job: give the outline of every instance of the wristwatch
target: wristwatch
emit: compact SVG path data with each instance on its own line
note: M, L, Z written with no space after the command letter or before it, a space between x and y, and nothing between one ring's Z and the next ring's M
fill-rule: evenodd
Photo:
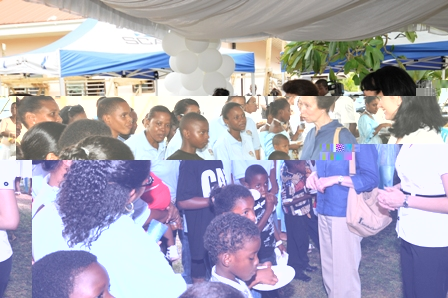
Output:
M408 204L408 199L409 195L405 195L405 200L404 198L403 206L404 208L408 208L409 207Z
M341 184L344 180L343 176L339 176L338 179L338 184L341 185Z

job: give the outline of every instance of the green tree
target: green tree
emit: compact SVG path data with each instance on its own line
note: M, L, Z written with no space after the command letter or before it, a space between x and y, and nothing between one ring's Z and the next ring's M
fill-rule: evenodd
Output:
M363 78L372 71L379 69L381 63L384 59L384 55L382 51L393 56L397 61L398 65L404 69L404 66L400 60L406 58L401 56L397 57L393 55L393 46L391 52L386 49L387 41L387 34L357 41L334 41L330 42L324 41L293 41L287 44L281 57L281 60L286 67L286 71L291 74L300 74L305 72L314 71L315 75L323 73L329 64L338 60L345 61L344 68L344 73L347 74L353 72L353 80L356 85L359 85ZM417 36L415 32L404 32L409 41L414 42ZM337 80L334 70L330 69L330 80Z

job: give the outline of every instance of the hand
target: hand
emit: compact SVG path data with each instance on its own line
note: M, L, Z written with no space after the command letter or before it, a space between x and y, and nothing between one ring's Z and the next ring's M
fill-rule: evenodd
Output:
M317 190L317 182L319 179L317 175L317 172L312 172L309 176L306 181L306 187L310 189Z
M278 282L278 278L277 277L274 273L270 266L268 268L262 269L257 270L256 275L256 279L258 285L258 283L270 285L274 285Z
M321 177L323 178L319 178L319 179L317 182L317 190L322 193L324 193L326 188L334 185L335 184L335 179L332 177Z
M277 205L278 201L277 197L274 195L270 193L266 193L266 210L272 209ZM270 206L270 208L267 207ZM271 212L273 211L268 211Z
M286 247L282 244L278 246L278 248L282 254L286 252Z
M383 190L379 189L378 201L380 205L384 208L388 210L394 210L398 208L403 206L403 204L405 197L404 193L398 189L394 187L385 187L385 189Z
M167 208L168 212L167 220L166 220L165 224L167 224L171 222L175 222L175 223L179 230L180 229L182 228L182 219L180 216L178 209L171 203L170 204Z

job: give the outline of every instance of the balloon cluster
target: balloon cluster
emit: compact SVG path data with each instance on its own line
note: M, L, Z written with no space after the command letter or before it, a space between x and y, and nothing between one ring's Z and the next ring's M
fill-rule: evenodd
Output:
M166 76L165 81L165 86L167 90L175 95L188 96L212 95L215 88L225 88L233 95L233 88L229 81L230 77L234 71L235 65L233 58L228 55L222 55L219 51L221 44L220 40L198 41L186 39L173 32L169 32L165 36L162 41L163 50L170 56L169 62L170 68L174 71Z

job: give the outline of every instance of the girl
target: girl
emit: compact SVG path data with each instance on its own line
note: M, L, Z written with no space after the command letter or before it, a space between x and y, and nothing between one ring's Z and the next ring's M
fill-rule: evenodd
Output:
M386 123L378 124L373 115L378 112L378 107L379 99L376 97L365 97L365 112L361 116L358 122L358 128L360 136L359 141L360 144L381 144L383 143L379 135L380 130L386 127L390 127L391 125L390 123Z
M64 124L53 122L43 122L34 126L24 134L21 145L22 156L17 159L28 160L57 160L59 155L58 150L58 141L64 130L66 126Z
M131 217L134 207L133 202L141 196L145 188L149 183L150 161L129 161L116 160L112 161L74 161L68 172L62 185L56 203L45 207L33 218L33 253L36 261L48 254L60 250L83 250L88 251L97 256L99 262L107 268L112 286L111 294L116 297L178 297L186 288L185 282L180 275L174 274L156 242L152 241L143 231L141 227L135 224Z
M164 106L159 105L152 108L147 116L144 120L144 124L145 130L129 138L125 143L132 151L136 160L161 160L165 158L165 152L166 146L164 141L170 131L171 125L171 112Z
M216 142L213 147L214 155L216 159L223 160L253 160L257 159L255 154L254 145L251 136L244 131L246 127L246 117L243 108L237 103L231 102L224 105L222 112L222 116L228 129Z

